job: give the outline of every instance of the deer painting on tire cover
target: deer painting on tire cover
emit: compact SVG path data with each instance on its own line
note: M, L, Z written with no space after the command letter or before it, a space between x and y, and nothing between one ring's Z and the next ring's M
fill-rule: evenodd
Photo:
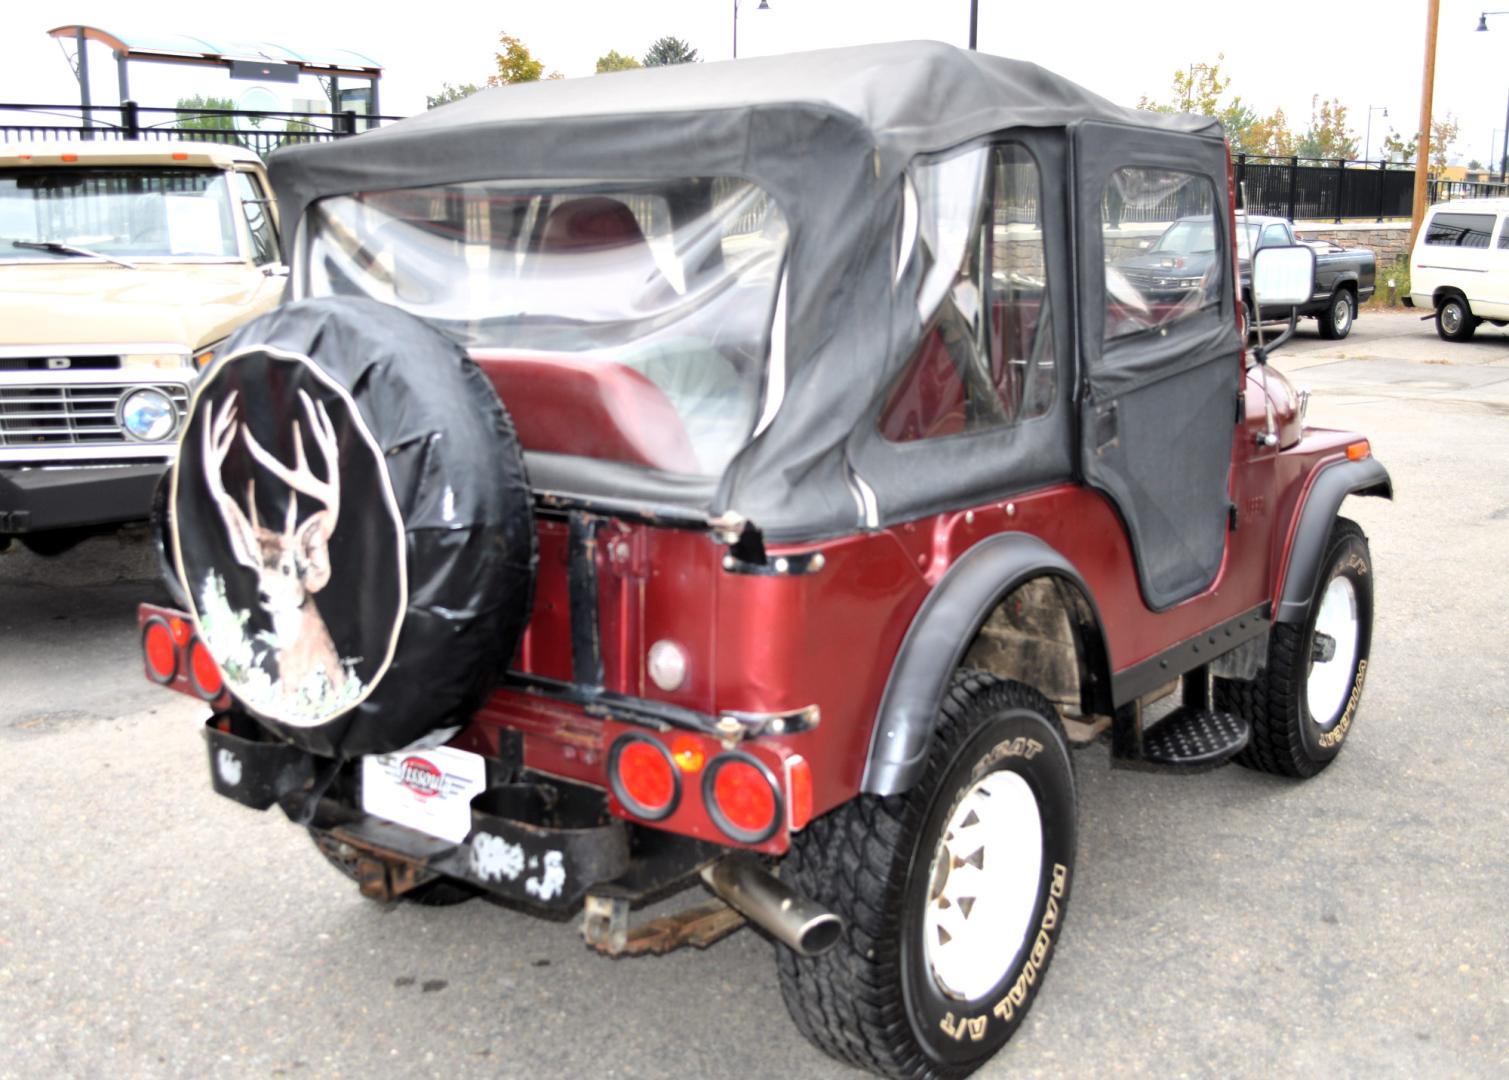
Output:
M341 495L337 435L325 407L301 390L299 395L309 435L319 453L324 479L315 473L307 456L300 421L293 421L294 463L291 468L263 447L237 417L235 392L231 394L203 429L203 465L205 477L225 527L236 562L257 575L259 602L274 626L264 641L273 647L277 668L273 691L283 706L302 713L315 702L346 697L355 677L341 657L314 599L331 579L330 542L339 517ZM225 488L221 470L238 435L254 461L289 489L282 528L268 528L258 518L254 481L248 481L245 512ZM300 522L297 513L300 495L321 506Z

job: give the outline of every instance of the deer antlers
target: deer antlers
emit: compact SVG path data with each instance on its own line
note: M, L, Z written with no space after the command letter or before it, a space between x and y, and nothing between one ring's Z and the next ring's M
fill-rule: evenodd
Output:
M286 484L293 493L302 494L323 504L323 508L310 518L320 520L319 531L324 541L328 542L338 521L340 497L337 436L324 404L313 401L307 392L300 390L299 395L312 436L321 453L329 479L321 481L310 468L306 457L299 421L294 421L295 465L290 469L260 445L245 426L241 426L248 450L256 461ZM292 533L296 516L296 495L290 494L285 530Z
M221 469L237 433L236 402L238 392L233 392L227 398L218 416L212 405L209 424L203 429L204 471L209 488L226 527L233 553L240 564L254 569L259 566L254 485L248 484L248 504L252 517L251 521L225 489Z

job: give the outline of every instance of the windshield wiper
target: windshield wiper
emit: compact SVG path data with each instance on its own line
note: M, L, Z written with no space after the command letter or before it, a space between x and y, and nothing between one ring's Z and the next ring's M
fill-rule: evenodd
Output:
M12 240L12 246L16 248L34 249L56 254L99 259L133 270L137 268L136 264L105 254L88 249L54 241L46 241Z

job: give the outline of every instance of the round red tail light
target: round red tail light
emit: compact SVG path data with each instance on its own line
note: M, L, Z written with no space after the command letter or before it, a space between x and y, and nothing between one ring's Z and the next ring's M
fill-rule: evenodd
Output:
M632 815L650 821L662 820L673 812L680 798L680 779L669 752L660 742L646 736L624 734L615 743L609 756L609 774L614 794Z
M159 617L147 619L142 632L142 641L147 674L155 682L166 685L172 682L177 676L179 664L179 650L167 621Z
M721 830L733 839L746 843L760 843L769 838L778 830L781 800L775 779L763 764L748 754L730 753L715 758L705 774L703 792L710 815Z
M207 701L212 701L219 697L223 689L223 681L217 666L207 649L199 639L195 637L189 647L189 673L191 683L196 693Z

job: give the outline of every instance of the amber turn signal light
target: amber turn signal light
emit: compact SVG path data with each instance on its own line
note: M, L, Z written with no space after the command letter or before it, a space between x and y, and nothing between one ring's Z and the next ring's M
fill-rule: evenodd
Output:
M1365 439L1348 445L1346 452L1348 460L1355 461L1367 458L1371 455L1370 442Z

